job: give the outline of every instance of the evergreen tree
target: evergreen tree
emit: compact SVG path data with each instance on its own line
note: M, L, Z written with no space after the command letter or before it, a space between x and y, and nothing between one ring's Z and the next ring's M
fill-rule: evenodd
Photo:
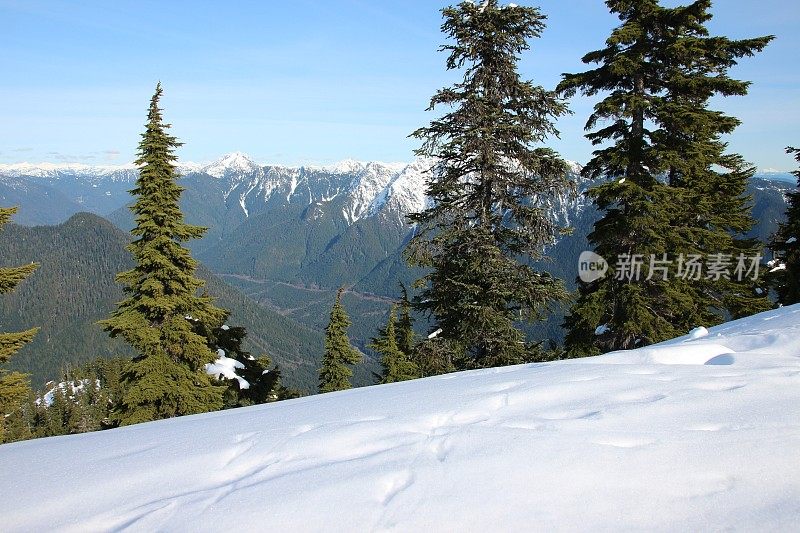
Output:
M445 374L456 370L456 363L460 366L464 366L463 348L457 342L437 337L426 339L419 343L415 346L411 357L418 371L419 377L427 377Z
M411 135L423 141L417 155L435 157L426 193L432 200L432 207L408 217L418 226L406 253L411 264L430 269L430 273L416 283L424 288L415 302L420 310L435 319L434 329L442 329L440 342L464 345L464 367L486 367L522 362L526 357L525 337L515 322L540 318L553 302L567 297L562 282L531 267L531 262L542 258L543 247L552 242L559 230L547 214L547 201L572 189L566 162L550 149L533 146L556 134L552 120L568 112L564 103L553 93L520 78L516 68L521 53L529 48L528 40L539 36L543 29L545 16L536 8L498 5L497 0L485 0L480 6L468 1L444 9L443 32L455 41L441 48L449 52L447 70L463 70L463 80L434 94L428 110L443 106L451 111Z
M396 306L392 306L386 326L379 330L379 337L373 338L368 347L381 354L381 363L383 368L380 383L391 383L418 378L419 372L415 364L410 358L408 353L402 351L399 347L396 332Z
M397 344L400 351L409 356L413 351L415 340L415 333L413 327L413 320L411 314L411 302L409 301L407 289L405 285L401 283L402 296L400 302L400 314L396 322L397 338Z
M702 0L687 7L662 8L657 0L607 0L606 4L622 21L606 41L606 48L585 55L584 63L597 63L599 67L579 74L565 74L558 90L570 97L580 89L586 96L608 93L595 107L586 124L587 136L596 146L610 140L613 144L597 150L582 172L588 179L605 178L604 182L589 189L588 194L603 215L588 238L595 251L614 266L608 275L592 282L579 281L578 298L565 322L567 353L573 356L637 347L677 336L700 324L717 324L725 312L741 313L758 305L751 289L725 280L679 276L678 266L693 255L726 254L734 263L741 252L755 253L753 243L730 235L746 231L752 223L746 198L742 195L748 176L740 157L723 155L724 145L718 138L739 123L705 107L713 94L740 94L748 84L728 79L724 71L738 58L766 45L762 40L731 42L721 38L708 38L704 25L709 2ZM715 171L716 165L730 169L725 175ZM672 263L673 270L665 275L661 268ZM598 123L609 124L596 130Z
M119 304L112 316L100 323L113 336L121 336L138 352L125 373L126 385L120 408L119 421L124 425L220 409L223 404L224 387L213 384L203 367L215 359L207 338L196 332L193 323L199 322L212 329L222 323L226 312L214 306L210 297L196 295L205 282L195 277L197 263L180 243L202 236L206 229L185 224L179 204L182 189L177 183L174 149L181 144L166 132L170 125L163 123L159 100L163 92L159 82L150 104L146 129L139 146L137 163L140 171L135 187L131 192L137 199L131 209L135 212L136 226L132 231L135 240L128 248L137 264L133 269L118 275L118 281L124 284L128 298Z
M330 314L330 320L325 332L325 351L320 369L319 392L324 393L352 388L350 381L352 370L346 365L353 365L361 362L361 355L350 343L347 333L347 328L352 324L341 302L344 288L340 288L337 293L335 301Z
M236 379L227 380L227 389L225 394L224 407L229 408L260 404L299 396L299 394L282 386L280 369L276 366L272 367L272 360L266 355L255 357L243 348L242 344L247 334L245 328L237 326L222 325L208 335L213 340L211 348L219 354L218 349L228 358L234 359L239 363L235 373L247 383L245 387Z
M15 411L19 409L24 401L30 394L30 386L28 377L18 372L10 372L4 369L0 369L0 443L5 441L7 420ZM18 350L33 339L39 328L33 328L22 332L10 333L0 333L0 365L7 362ZM40 266L35 263L22 266L0 268L0 294L9 293L22 281L32 274ZM0 229L9 222L11 216L18 210L14 208L0 208Z
M798 189L788 194L787 202L786 219L780 226L773 238L770 246L776 257L772 274L779 303L789 305L800 302L800 240L800 189L800 169L792 172L798 179ZM786 152L794 155L796 159L800 164L800 149L787 146Z
M774 37L768 36L739 40L710 35L706 25L711 19L711 0L698 0L688 5L664 11L666 19L662 26L663 54L659 58L665 72L665 93L654 108L653 119L660 127L654 134L654 148L664 163L668 183L683 208L674 210L671 225L678 241L674 245L679 253L731 259L730 274L718 278L707 275L691 282L691 288L699 294L699 308L713 310L715 316L706 320L706 325L722 321L729 316L738 318L769 309L771 305L754 272L749 276L733 272L740 265L748 269L758 264L763 252L763 245L756 240L744 238L755 224L751 211L751 198L744 193L755 169L738 154L725 153L727 146L720 136L731 133L741 123L738 119L709 108L709 100L715 96L745 96L751 83L730 78L727 71L742 57L750 57L763 50Z
M595 146L611 139L615 144L595 151L581 173L590 179L607 178L605 182L590 188L587 194L603 214L588 237L595 252L613 264L620 257L661 257L671 249L669 221L674 200L667 186L657 179L661 163L652 146L652 132L646 120L652 117L654 102L664 90L663 71L654 56L659 37L661 9L657 0L609 0L605 3L623 21L606 41L606 48L584 55L583 63L599 63L598 68L578 74L566 74L558 89L571 97L579 88L589 97L605 91L610 93L596 105L586 124L586 130L594 129L599 122L610 124L587 135ZM681 304L693 300L669 291L667 283L657 278L648 280L648 265L643 265L638 280L634 271L625 272L620 268L591 283L579 282L579 297L565 323L567 331L565 344L569 354L587 355L615 349L631 348L675 336L684 324L695 311L693 305L681 311Z

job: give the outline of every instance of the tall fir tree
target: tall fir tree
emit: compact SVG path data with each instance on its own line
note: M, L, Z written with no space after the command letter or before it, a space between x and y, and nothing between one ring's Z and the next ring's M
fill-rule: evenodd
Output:
M396 316L397 306L392 306L386 326L380 330L378 336L372 339L368 347L381 354L382 373L380 383L391 383L413 379L420 377L418 369L410 357L410 352L405 352L400 349L396 332L397 320Z
M401 284L401 291L402 295L399 304L400 312L396 322L397 338L397 343L399 350L408 355L412 354L415 343L415 333L413 327L413 319L411 314L412 306L408 296L408 292L405 284Z
M543 247L552 242L560 230L546 213L547 200L572 190L567 163L550 149L536 146L557 133L552 121L568 112L565 104L553 93L520 78L517 67L521 52L529 49L528 41L541 35L546 17L535 8L498 4L498 0L486 0L478 6L469 0L443 10L443 32L454 41L441 49L448 52L447 70L463 70L463 80L439 91L431 99L429 110L444 106L450 111L411 135L423 141L416 155L435 158L426 191L433 205L408 217L418 228L406 251L410 264L430 269L430 273L416 283L423 289L415 301L416 307L434 319L433 329L442 329L440 344L457 343L465 348L460 367L487 367L524 362L528 347L518 321L538 319L553 303L568 296L561 281L533 268L531 262L542 258Z
M350 343L347 333L347 328L352 324L341 302L344 289L340 288L337 293L335 301L330 314L330 320L325 332L325 349L319 374L319 392L324 393L348 389L352 387L350 380L353 373L349 366L361 362L361 354Z
M220 409L223 405L224 387L213 384L203 367L215 359L207 338L195 331L194 322L199 322L212 329L221 325L226 312L214 306L211 297L196 295L204 283L195 274L197 263L180 243L203 236L206 229L186 224L179 205L182 189L177 183L174 149L182 144L167 132L170 125L163 122L159 101L163 91L159 82L150 103L146 128L139 146L137 164L140 173L132 193L137 199L131 208L135 215L136 227L131 231L135 239L128 248L137 264L132 270L119 274L117 280L125 285L126 299L118 304L117 310L101 324L110 335L123 337L138 353L125 372L126 388L120 404L119 422L124 425Z
M583 171L584 177L606 180L590 188L588 195L603 215L588 238L595 252L614 265L608 275L594 281L578 283L578 299L565 321L567 354L575 356L636 347L678 336L694 326L718 323L725 313L757 308L758 300L740 293L753 290L725 280L685 274L689 260L700 254L706 262L716 254L731 262L746 251L758 255L752 243L734 236L752 226L747 199L742 195L748 176L740 157L723 155L724 145L718 137L735 127L736 120L707 109L708 98L716 94L740 94L748 85L728 79L725 73L736 57L747 56L767 43L707 38L708 1L702 0L686 7L663 8L657 0L607 0L606 4L622 21L607 40L605 48L584 55L583 63L597 63L598 67L579 74L565 74L558 90L570 97L580 90L587 96L608 93L595 107L586 124L587 136L595 146L611 141L610 145L597 149ZM716 165L731 169L726 175L715 171Z
M0 369L0 443L4 442L7 424L11 415L20 408L30 394L30 383L27 375L17 372ZM7 333L0 332L0 365L5 363L20 349L34 338L40 328L32 328L23 332ZM9 293L22 281L32 274L38 267L37 262L21 266L0 268L0 294ZM0 208L0 229L9 222L12 215L17 212L17 208Z
M787 194L786 220L780 224L778 230L772 239L770 246L777 260L773 265L772 275L779 303L789 305L800 302L800 168L792 173L799 179L797 183L798 189ZM793 154L798 163L800 163L800 148L786 147L787 153Z
M771 304L754 269L763 254L763 243L745 237L755 224L752 214L751 199L746 193L747 184L756 170L738 154L726 153L727 144L720 136L732 133L740 123L738 119L709 108L710 99L716 96L745 96L751 83L729 77L728 72L742 57L751 57L765 48L774 37L767 36L738 40L709 35L707 24L712 19L711 0L698 0L688 5L664 10L662 55L659 59L665 72L665 93L654 108L653 120L659 127L653 136L655 149L664 163L667 182L684 209L674 209L671 224L677 239L676 248L679 253L710 258L708 268L716 261L718 266L728 270L728 274L718 277L712 271L691 282L691 288L699 294L700 307L713 310L714 315L705 324L713 324L729 317L738 318L769 309Z

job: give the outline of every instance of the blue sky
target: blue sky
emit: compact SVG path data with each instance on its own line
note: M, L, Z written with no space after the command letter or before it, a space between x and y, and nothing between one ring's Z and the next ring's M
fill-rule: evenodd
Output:
M456 78L444 70L445 54L436 51L442 42L440 9L448 2L421 0L161 1L146 0L76 1L0 0L0 72L0 162L72 161L93 164L126 163L133 159L150 97L158 79L164 86L163 108L176 136L186 144L177 152L183 160L208 161L230 151L244 151L259 161L289 164L327 163L346 158L389 161L409 161L418 142L406 136L433 118L425 109L432 93ZM729 139L731 147L760 168L792 169L795 165L782 147L800 144L800 74L798 68L800 9L795 0L716 0L711 32L737 38L774 34L778 37L760 56L744 60L731 74L754 82L749 96L715 100L714 105L740 118L744 123ZM521 75L550 89L555 86L561 73L581 71L580 56L599 47L617 22L601 0L515 0L521 4L539 6L548 17L548 28L520 63ZM583 137L583 125L594 101L578 96L569 103L575 114L560 121L561 138L547 143L569 159L584 163L593 148ZM666 6L682 2L664 0Z

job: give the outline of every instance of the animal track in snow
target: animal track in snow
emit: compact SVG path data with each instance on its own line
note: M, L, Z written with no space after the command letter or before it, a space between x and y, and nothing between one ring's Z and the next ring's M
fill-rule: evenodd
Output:
M382 484L380 500L384 506L389 504L396 496L413 484L415 479L414 474L410 471L404 471L402 472L397 472L386 476L381 483Z
M517 381L512 381L489 386L484 389L486 392L493 393L499 393L507 391L518 387L524 384L524 381L520 380L515 380Z
M708 382L702 382L695 385L694 388L699 390L710 391L730 391L742 388L746 386L746 383L738 382L716 381L712 381Z
M557 411L552 411L541 414L540 417L546 420L560 421L593 419L600 418L602 415L601 411L584 409L579 409L575 410Z
M654 403L666 398L666 396L662 394L652 394L652 392L632 391L617 394L612 398L616 401L625 403L642 404Z
M502 424L502 427L512 429L518 429L525 430L538 431L550 428L551 425L543 423L539 421L531 420L515 420L515 421Z
M589 376L582 376L574 378L568 381L570 383L578 383L592 381L597 380L602 378L602 376L596 375L591 375Z
M439 462L445 462L448 456L452 450L452 445L449 439L445 437L439 439L430 446L431 451L435 454L436 457Z
M258 432L254 432L240 433L235 435L233 439L234 443L238 444L244 441L252 439L262 433L257 431Z
M304 424L306 425L299 426L292 434L291 437L296 437L305 433L312 431L322 426L318 425Z
M509 405L509 393L502 393L494 395L475 403L469 408L454 414L451 418L451 422L455 424L473 424L488 421L493 413Z

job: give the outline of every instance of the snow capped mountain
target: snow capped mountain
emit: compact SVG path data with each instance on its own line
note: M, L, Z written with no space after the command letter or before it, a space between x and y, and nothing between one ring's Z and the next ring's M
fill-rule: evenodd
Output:
M138 173L138 169L134 164L97 166L77 163L15 163L13 164L0 164L0 179L10 177L30 177L52 179L58 179L65 176L80 176L86 179L95 179L99 178L115 180L133 180Z
M390 199L394 199L388 207L401 215L424 208L425 166L417 161L410 163L361 162L349 159L327 166L290 167L277 165L259 165L243 153L237 152L224 156L211 164L200 167L195 172L209 175L225 182L225 199L233 198L247 217L262 210L263 206L278 198L288 204L325 205L337 200L341 203L341 215L350 226L362 218L373 216L383 211Z
M434 163L432 159L419 158L413 162L400 168L387 185L375 196L368 209L368 217L380 211L383 206L387 205L393 210L404 214L415 211L420 211L428 206L428 200L425 194L427 173Z
M418 158L410 163L359 162L350 158L329 166L288 167L275 165L260 166L244 154L237 152L225 156L211 164L201 167L198 171L228 182L226 197L234 196L246 216L259 211L259 206L270 202L273 197L285 198L287 203L299 202L308 205L324 205L336 200L342 201L341 214L349 226L362 219L384 213L392 213L392 218L403 221L406 214L424 209L428 201L425 194L427 176L435 161L429 158ZM585 203L569 194L550 201L549 209L562 221L569 221L570 209L581 209ZM579 182L583 181L578 175L581 167L577 163L569 162L571 171Z
M133 163L118 165L91 165L79 163L25 163L0 164L0 182L3 178L24 177L48 179L58 179L66 177L72 177L86 180L134 181L138 175L138 167ZM183 175L200 170L204 166L191 162L180 162L176 165L179 173Z
M181 162L176 165L181 175L204 174L219 180L225 200L237 206L246 217L264 210L265 205L280 199L283 203L324 206L336 200L339 212L349 226L360 220L386 212L391 219L402 221L407 213L422 210L427 204L425 193L427 174L434 160L419 158L409 163L362 162L350 159L326 166L291 167L278 165L261 165L242 152L232 152L208 164ZM11 178L38 179L43 183L57 183L64 193L83 187L101 188L107 183L132 184L138 175L138 168L133 164L110 166L94 166L82 164L21 163L0 166L0 183L10 183ZM566 210L575 206L572 198L558 198L552 208L564 219L569 219ZM84 193L74 195L78 204L85 204ZM107 190L107 196L119 197L118 190ZM577 173L580 167L572 162L573 171ZM105 215L108 210L99 209L98 214ZM15 187L22 187L17 180Z
M595 357L456 373L418 380L363 388L92 433L0 445L0 494L2 531L224 531L228 530L327 531L795 531L800 510L800 409L800 304L738 320L653 346Z
M221 179L239 175L246 175L258 171L261 167L257 164L245 154L241 152L233 152L224 156L211 164L203 166L196 170Z

